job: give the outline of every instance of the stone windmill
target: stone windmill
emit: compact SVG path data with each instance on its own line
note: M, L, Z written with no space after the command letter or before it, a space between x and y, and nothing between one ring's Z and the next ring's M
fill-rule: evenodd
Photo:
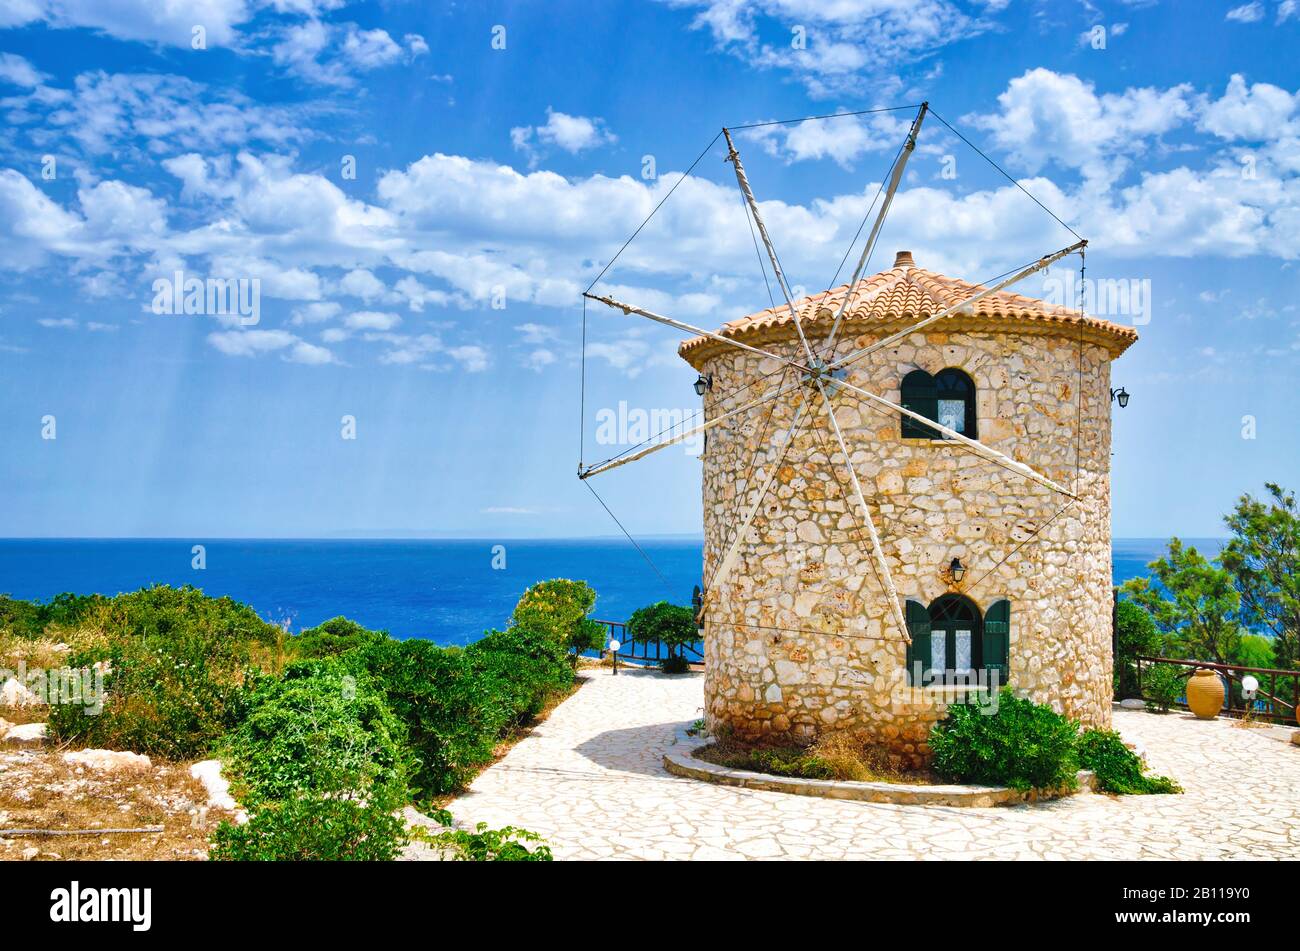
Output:
M585 480L704 431L704 589L697 606L705 644L706 706L709 723L741 737L807 739L829 729L862 729L907 759L923 760L925 736L957 692L1008 683L1090 725L1108 725L1110 705L1109 363L1136 339L1135 331L1005 289L1087 246L1082 239L985 287L924 270L902 251L888 271L863 275L929 106L922 105L911 127L851 281L825 293L794 300L728 129L729 159L786 302L708 331L599 294L590 299L694 334L678 350L705 382L704 422L694 429L579 471Z

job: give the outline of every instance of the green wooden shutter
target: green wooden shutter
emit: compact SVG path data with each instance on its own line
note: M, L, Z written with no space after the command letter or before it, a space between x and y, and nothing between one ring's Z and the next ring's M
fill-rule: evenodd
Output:
M931 662L931 624L928 609L918 601L908 600L905 603L905 615L911 642L907 651L907 673L909 685L919 686L914 683L915 673L915 663L919 661L923 672L929 669Z
M901 386L901 406L932 420L937 419L937 392L934 379L928 372L918 369L909 373L903 378ZM901 414L901 437L906 438L940 438L940 434L935 430L909 417Z
M984 669L997 672L1000 686L1008 684L1009 674L1009 635L1010 603L1006 598L991 604L984 617L982 644Z

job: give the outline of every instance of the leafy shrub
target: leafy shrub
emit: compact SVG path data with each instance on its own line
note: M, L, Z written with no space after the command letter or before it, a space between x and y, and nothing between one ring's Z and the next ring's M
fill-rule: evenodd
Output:
M1147 709L1153 712L1166 713L1179 701L1186 689L1186 683L1181 667L1169 664L1152 664L1143 669L1142 686Z
M1078 739L1079 758L1082 768L1095 772L1098 789L1117 794L1164 794L1181 792L1181 788L1168 777L1144 775L1142 763L1138 756L1124 744L1118 733L1108 730L1089 729L1083 732Z
M86 667L102 661L106 666L104 709L91 715L78 705L57 704L51 709L50 730L58 741L133 750L169 759L188 759L206 755L226 731L238 723L246 711L250 684L264 673L278 669L286 654L284 631L260 619L252 609L229 598L210 598L194 587L173 588L161 585L109 598L65 600L58 611L97 632L92 644L67 658L71 667Z
M413 786L423 794L442 794L461 788L483 764L490 762L498 738L515 716L513 705L518 696L497 676L486 676L463 651L441 648L425 640L394 641L390 640L351 653L344 658L383 690L388 707L406 726L408 742L419 761L412 776Z
M934 726L928 743L933 753L933 768L941 776L958 782L1007 786L1022 790L1037 788L1073 788L1077 783L1076 725L1047 706L1016 697L1008 687L1000 693L995 713L986 712L992 707L973 703L954 704L949 708L947 718Z
M660 664L660 669L667 674L680 674L690 672L690 663L683 655L670 655L662 660Z
M246 825L224 822L215 830L209 855L214 860L243 861L391 861L409 841L403 819L376 805L317 794L299 793L284 801L267 803L251 811Z
M634 611L627 623L627 635L633 640L641 643L658 641L668 647L670 656L676 656L682 648L695 642L699 638L698 629L693 612L689 608L661 601Z
M25 638L38 638L51 626L72 626L78 624L93 611L99 608L109 600L100 595L77 595L69 593L61 593L44 602L13 599L6 595L0 595L0 633L6 633Z
M291 643L298 656L304 658L316 658L338 656L350 650L387 640L389 636L386 632L374 631L344 617L340 616L326 621L315 627L304 630L294 637Z
M578 657L583 651L600 649L604 644L605 628L588 617L596 601L596 593L586 582L563 579L553 579L536 583L527 589L517 604L511 618L511 625L549 638L562 648L572 652L571 664L576 667Z
M1150 614L1143 608L1132 601L1122 600L1117 603L1115 620L1116 626L1117 650L1115 661L1115 685L1117 695L1121 698L1135 697L1139 695L1136 663L1137 656L1152 656L1161 654L1163 640Z
M430 844L449 853L454 861L552 861L553 857L549 846L541 844L530 850L525 843L543 843L540 836L529 831L509 826L495 830L489 829L486 823L479 822L473 831L452 828L452 817L448 811L440 809L433 812L433 818L446 830L426 837Z
M573 684L573 670L563 651L547 638L519 628L512 628L506 631L491 631L483 638L466 648L465 654L476 671L493 681L505 695L514 725L523 724L539 714L551 697L568 690Z
M249 714L224 742L224 756L239 799L250 807L291 799L300 794L319 794L365 800L379 808L394 809L407 802L407 775L411 766L405 746L405 728L387 708L380 693L365 679L357 679L335 661L301 661L287 667L282 678L266 679L252 695Z

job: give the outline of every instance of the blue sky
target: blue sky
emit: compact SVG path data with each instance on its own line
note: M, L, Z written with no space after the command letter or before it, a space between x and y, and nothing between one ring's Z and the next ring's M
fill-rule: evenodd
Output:
M803 0L438 4L333 0L204 0L190 5L132 0L0 0L0 536L296 536L436 531L485 537L607 534L618 530L578 482L580 292L722 126L927 101L1090 240L1089 275L1150 288L1149 307L1110 317L1140 323L1141 340L1113 369L1134 398L1115 426L1114 530L1118 536L1215 535L1236 495L1300 474L1298 270L1300 230L1300 3ZM811 292L826 287L897 147L910 111L742 132L737 141L792 281ZM908 247L924 267L979 280L1068 244L1071 236L935 121L928 123L884 233L877 265ZM717 146L601 282L601 289L696 323L715 324L768 303L733 180ZM695 409L694 373L674 356L677 333L592 310L588 325L586 462L626 447L596 443L601 409ZM697 533L700 519L698 462L676 447L601 478L598 489L634 533ZM259 281L258 321L154 313L155 281L184 277ZM1044 294L1040 277L1020 290Z

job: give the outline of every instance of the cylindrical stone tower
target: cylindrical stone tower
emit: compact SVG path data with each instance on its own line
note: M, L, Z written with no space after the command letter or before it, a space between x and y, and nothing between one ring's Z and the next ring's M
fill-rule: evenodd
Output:
M811 383L712 428L703 454L706 710L711 727L746 739L807 740L826 730L860 729L911 761L926 758L925 737L962 679L1000 681L1092 727L1109 725L1111 696L1110 363L1137 339L1134 330L1010 292L998 292L848 366L847 382L941 422L1053 480L1077 497L1055 492L902 415L828 384L828 395L876 526L905 614L912 645L901 636L823 399ZM893 269L795 303L810 343L824 342L843 295L853 294L834 348L837 357L882 339L976 293L979 287L916 267L909 253L901 251ZM710 420L800 375L799 370L708 338L694 338L679 348L684 359L714 382L704 405ZM776 308L730 322L719 333L802 363L802 348L787 308ZM773 480L725 578L707 590L749 509L773 470Z

